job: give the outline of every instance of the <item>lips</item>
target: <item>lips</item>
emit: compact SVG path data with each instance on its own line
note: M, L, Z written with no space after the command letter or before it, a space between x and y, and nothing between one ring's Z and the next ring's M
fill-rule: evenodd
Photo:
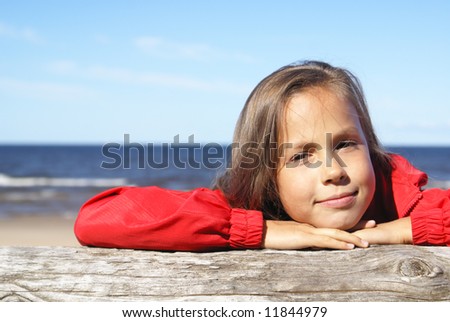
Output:
M356 200L356 196L357 198L358 191L353 192L337 194L329 197L328 198L316 201L315 203L322 206L330 208L343 208L351 206Z

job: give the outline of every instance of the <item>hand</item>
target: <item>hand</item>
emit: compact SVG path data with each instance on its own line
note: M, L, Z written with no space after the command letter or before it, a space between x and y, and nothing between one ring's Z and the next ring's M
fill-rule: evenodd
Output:
M406 217L389 222L380 224L379 224L372 228L364 228L360 230L355 231L353 234L365 240L369 241L370 244L412 244L412 230L411 221L410 217Z
M359 230L365 229L368 228L372 228L376 227L376 223L375 220L362 220L352 228L347 231L353 232Z
M316 228L310 225L300 223L293 221L276 221L266 220L265 223L262 248L284 249L323 248L347 250L355 248L355 246L360 247L368 247L369 244L356 235L338 229L320 228Z

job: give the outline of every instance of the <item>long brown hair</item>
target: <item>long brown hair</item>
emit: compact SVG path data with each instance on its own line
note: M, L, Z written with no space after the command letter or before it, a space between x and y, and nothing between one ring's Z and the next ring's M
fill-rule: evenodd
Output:
M278 144L283 126L285 108L292 96L313 87L325 87L336 91L348 99L356 109L367 141L372 162L374 168L389 171L389 157L387 153L381 146L375 134L370 118L365 98L359 80L347 70L335 67L323 62L313 61L308 61L285 66L274 72L262 80L250 94L238 119L234 134L231 163L223 175L216 180L215 187L222 190L232 207L257 210L262 211L266 219L275 219L286 220L290 218L284 210L280 200L277 185L277 177L278 161L281 153Z

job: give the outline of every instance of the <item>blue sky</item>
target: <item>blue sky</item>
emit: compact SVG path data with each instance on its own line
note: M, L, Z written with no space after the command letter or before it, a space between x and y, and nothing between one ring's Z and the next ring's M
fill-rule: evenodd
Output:
M187 142L188 136L194 135L196 142L231 142L235 122L250 91L261 79L279 67L298 60L311 59L323 60L349 69L359 77L364 87L375 127L382 142L389 145L450 145L450 1L135 1L14 1L0 0L0 143L93 143L122 142L126 132L134 142L173 142L174 135L179 135L181 142Z

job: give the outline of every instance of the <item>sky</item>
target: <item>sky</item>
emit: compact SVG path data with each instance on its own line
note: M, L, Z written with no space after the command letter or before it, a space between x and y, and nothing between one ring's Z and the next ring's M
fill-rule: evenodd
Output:
M87 0L48 1L0 0L0 144L88 144L123 143L125 134L129 135L130 141L143 143L172 142L178 134L180 142L187 142L190 135L199 143L231 143L235 123L248 95L261 79L280 67L299 60L322 60L350 70L360 79L364 89L375 128L380 139L385 145L450 145L450 1L302 1L231 0L225 1L147 1Z

